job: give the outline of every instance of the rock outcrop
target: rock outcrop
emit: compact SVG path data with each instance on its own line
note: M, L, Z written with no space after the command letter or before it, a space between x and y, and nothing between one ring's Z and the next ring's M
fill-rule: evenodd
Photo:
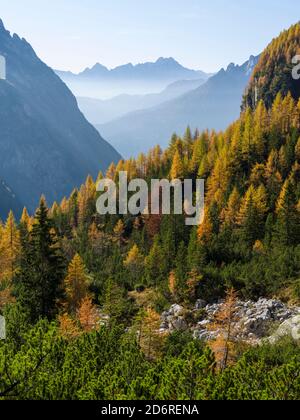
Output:
M288 307L280 301L261 298L257 302L249 301L238 301L236 305L236 320L233 326L235 333L235 339L255 344L267 337L274 328L278 328L275 334L269 339L274 342L284 335L290 335L296 339L300 339L300 307ZM162 314L161 319L162 321L160 329L161 333L189 330L192 332L195 339L206 340L214 339L221 332L210 329L215 317L215 316L221 309L223 301L213 304L207 304L202 300L198 300L195 305L194 309L189 311L182 306L176 304L172 305L170 309Z

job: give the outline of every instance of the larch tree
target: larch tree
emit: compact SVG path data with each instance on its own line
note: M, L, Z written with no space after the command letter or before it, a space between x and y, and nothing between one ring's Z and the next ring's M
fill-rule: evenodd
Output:
M114 163L112 163L109 167L106 173L106 178L108 178L112 180L116 179L115 178L116 172L116 167Z
M241 202L241 198L237 188L235 187L229 197L227 205L221 213L221 219L223 223L224 226L233 227L237 226L238 220L238 216L240 208Z
M4 308L8 304L14 302L15 300L12 293L12 282L17 270L18 266L18 260L20 253L20 233L16 226L13 214L11 212L8 217L7 221L5 225L0 224L0 310Z
M86 182L81 188L79 192L78 201L78 215L79 223L83 225L91 223L92 218L95 213L96 207L96 187L94 182L91 176L88 176Z
M252 150L253 142L253 119L252 112L250 108L247 108L246 112L244 116L244 127L242 139L242 145L241 149L242 157L245 162L249 162L250 160Z
M243 199L242 200L240 210L238 216L238 223L241 229L241 231L246 242L253 245L255 241L262 233L258 225L258 221L259 213L256 204L255 198L256 192L252 184L247 191Z
M79 337L82 333L78 325L76 320L72 318L69 314L65 313L63 314L58 316L59 329L58 327L59 334L62 338L68 341L73 340Z
M217 333L217 339L210 341L210 347L214 353L218 368L223 372L234 360L234 339L237 332L235 327L238 320L237 309L237 293L232 289L227 291L225 300L218 312L216 313L214 321L209 329Z
M32 227L32 220L28 213L26 206L23 210L22 215L20 220L20 224L24 226L28 231L30 231Z
M93 304L91 296L87 296L81 301L81 305L77 311L77 318L81 326L82 330L86 333L96 330L99 326L99 322L100 318L99 312L96 306Z
M203 223L199 225L197 233L198 233L198 238L201 243L205 243L209 242L212 236L213 232L213 224L212 222L210 213L208 209L206 207L204 214L204 219Z
M16 272L17 268L17 262L20 252L20 233L16 225L14 216L12 212L10 212L7 220L3 230L2 231L0 246L0 264L1 270L0 277L10 284Z
M178 150L177 150L174 156L170 173L170 177L172 180L179 179L183 179L184 177L184 167L183 163L182 158Z
M254 203L258 211L259 217L258 223L262 223L264 220L266 216L269 209L268 204L268 196L267 191L264 185L262 184L255 190L254 197Z
M129 271L134 281L137 282L139 279L143 270L144 260L144 258L140 252L139 248L135 243L132 248L129 251L125 260L124 261L124 265Z
M282 186L282 177L279 171L279 159L278 152L273 149L269 155L265 168L265 173L266 185L270 195L270 199L271 207L274 207Z
M253 142L254 150L257 158L261 161L264 159L265 149L265 142L266 144L265 134L268 128L268 114L267 110L263 101L261 100L258 104L254 114L253 129L253 133L254 137Z
M124 237L125 229L124 222L120 219L119 219L113 230L114 234L114 239L119 245L120 247L125 241Z
M87 272L86 268L79 254L76 254L73 259L69 265L68 269L68 273L64 281L64 288L66 297L64 306L68 313L73 314L77 312L81 305L83 301L86 297L90 296L89 288L91 281L91 279Z

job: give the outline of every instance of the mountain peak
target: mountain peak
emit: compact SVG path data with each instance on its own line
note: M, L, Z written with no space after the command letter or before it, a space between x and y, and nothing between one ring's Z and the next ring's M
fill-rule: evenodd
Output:
M155 64L159 65L163 65L171 67L183 68L183 66L177 61L172 57L164 58L166 57L159 57L155 63Z
M10 34L10 33L5 27L3 20L0 18L0 34Z
M3 30L5 30L5 27L3 22L1 18L0 19L0 31Z
M156 63L160 63L164 62L169 63L173 63L180 64L172 57L159 57L156 62Z
M97 63L91 68L96 70L103 69L107 70L107 68L103 65L98 62L99 63Z
M233 71L238 66L234 65L236 64L232 62L232 63L229 64L226 71L229 72Z

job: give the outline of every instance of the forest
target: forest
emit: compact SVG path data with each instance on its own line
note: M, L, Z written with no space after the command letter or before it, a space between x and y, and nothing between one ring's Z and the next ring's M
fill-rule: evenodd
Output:
M236 298L256 300L262 297L276 297L286 302L300 303L300 102L294 90L263 95L256 103L245 106L239 119L223 132L186 130L183 136L173 135L166 150L156 147L147 154L111 165L105 175L100 172L96 180L89 176L84 184L61 202L48 207L43 196L35 215L29 215L25 208L21 220L15 220L12 211L0 227L0 309L6 320L8 337L0 342L0 399L172 400L261 399L277 400L300 399L300 360L299 343L288 338L274 344L267 343L253 347L247 343L220 339L209 343L194 339L188 330L167 335L159 333L160 314L174 303L182 303L187 309L200 298L210 302L225 298L222 311L216 316L216 323L229 326ZM151 215L123 216L101 215L96 212L97 182L106 176L117 183L119 171L127 171L128 179L141 178L150 183L151 179L206 179L205 219L203 224L192 228L185 225L185 215ZM270 44L257 67L261 69L266 53L277 59L276 52L287 45L300 46L300 25L296 25Z

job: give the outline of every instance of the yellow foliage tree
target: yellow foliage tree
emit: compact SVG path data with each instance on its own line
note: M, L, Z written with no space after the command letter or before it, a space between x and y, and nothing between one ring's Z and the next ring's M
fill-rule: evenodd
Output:
M178 150L175 153L173 160L171 169L170 173L170 177L172 180L179 179L183 179L184 177L184 166L182 160L182 158Z
M29 231L31 230L33 222L29 215L27 210L26 207L23 210L22 215L20 221L21 224Z
M7 220L2 232L0 240L0 279L7 281L9 283L12 281L13 277L16 272L17 268L17 261L19 256L20 250L20 234L15 222L14 216L12 212L10 212Z
M80 307L83 301L86 297L90 296L89 288L90 282L90 278L87 273L86 269L82 260L80 256L76 254L70 264L68 268L68 273L64 281L64 287L66 295L66 299L65 304L66 310L71 314L75 314Z
M199 225L198 230L198 237L200 241L204 243L209 241L212 235L213 231L213 227L208 210L206 207L204 214L204 218L203 223Z
M221 217L223 224L224 225L229 226L233 226L237 225L239 209L240 209L241 199L240 195L236 187L235 187L232 192L229 198L227 205L223 211L221 213Z
M120 246L124 241L124 237L125 227L123 222L120 218L119 220L114 228L114 237L115 241L119 243Z
M81 333L80 329L77 324L76 320L73 319L69 314L65 313L58 317L59 327L59 335L65 339L66 340L71 340L75 339L81 335Z
M238 319L237 310L237 293L233 289L227 290L226 298L216 315L213 323L209 329L218 333L217 338L209 343L212 350L214 352L218 368L222 371L230 364L234 361L235 357L234 344L234 338L236 333L235 329L235 325Z
M177 282L176 275L174 271L172 271L169 276L169 288L170 292L174 298L176 296L177 288Z
M90 296L86 296L82 301L80 306L77 312L77 318L84 332L90 332L97 329L99 326L99 321L100 319L99 312L96 306L94 305Z
M126 259L124 260L124 264L128 269L131 273L135 280L137 280L141 272L144 260L144 258L140 252L138 247L135 243L128 253Z

